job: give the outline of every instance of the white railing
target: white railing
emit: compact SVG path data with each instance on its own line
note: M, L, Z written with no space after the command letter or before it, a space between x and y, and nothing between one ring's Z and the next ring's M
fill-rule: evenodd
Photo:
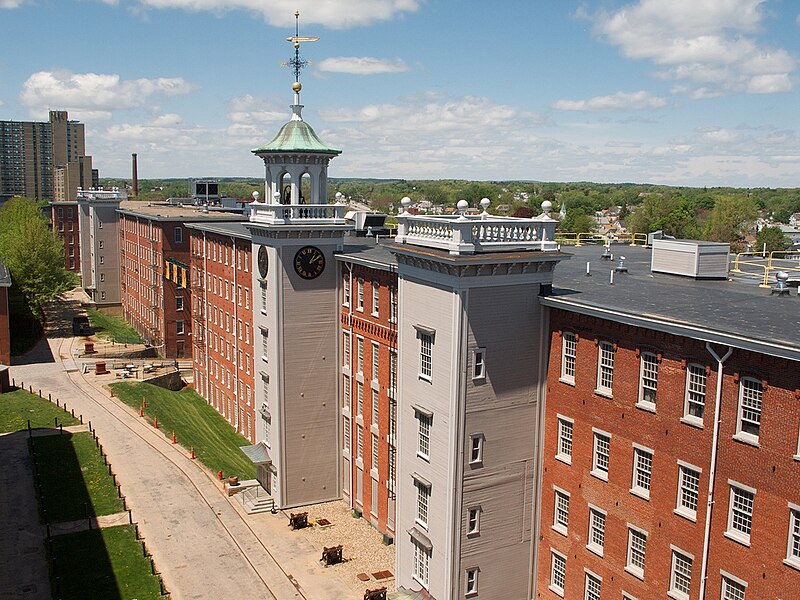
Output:
M346 204L272 204L257 202L249 203L250 212L250 222L262 222L272 224L329 224L342 225L346 224L344 216L348 208Z
M527 250L554 251L558 250L558 245L554 240L557 221L544 214L534 218L527 219L508 217L496 217L488 215L466 215L458 217L443 217L400 214L398 218L398 231L395 242L447 250L451 254L472 254L480 252L504 250Z

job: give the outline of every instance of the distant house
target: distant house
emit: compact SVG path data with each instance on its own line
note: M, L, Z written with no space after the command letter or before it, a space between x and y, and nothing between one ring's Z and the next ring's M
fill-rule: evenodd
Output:
M796 228L800 228L800 212L791 215L789 219L789 225Z

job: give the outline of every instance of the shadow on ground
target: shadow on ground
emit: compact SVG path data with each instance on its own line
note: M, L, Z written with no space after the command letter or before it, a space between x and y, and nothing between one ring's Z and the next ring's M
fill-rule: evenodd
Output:
M36 343L32 349L22 355L12 357L11 365L25 365L55 362L56 358L52 352L48 339L61 339L73 337L72 326L72 317L81 311L81 303L76 299L60 298L47 306L44 311L46 320L45 335Z

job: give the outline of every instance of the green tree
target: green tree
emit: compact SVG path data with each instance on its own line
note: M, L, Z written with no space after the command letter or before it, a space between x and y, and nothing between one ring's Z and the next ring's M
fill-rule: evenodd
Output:
M786 250L791 244L791 242L778 227L765 227L758 233L757 238L756 250L761 251L766 243L766 251L769 252Z
M755 202L750 198L740 195L722 195L717 197L714 207L711 212L705 228L705 238L712 241L735 243L743 238L758 215Z
M74 276L64 268L63 241L51 232L47 220L42 213L42 205L24 197L13 197L0 210L0 255L11 273L13 284L25 297L32 312L40 320L43 315L42 306L70 288L74 281Z
M558 224L558 231L562 232L583 233L595 231L596 223L592 217L586 214L586 211L582 208L569 208L568 206L566 215L562 221Z

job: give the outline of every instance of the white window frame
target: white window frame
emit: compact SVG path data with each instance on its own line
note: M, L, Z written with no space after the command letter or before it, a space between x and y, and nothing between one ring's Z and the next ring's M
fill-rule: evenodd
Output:
M349 275L345 275L343 279L343 285L342 289L343 293L342 305L346 307L350 307L350 279Z
M480 570L479 567L472 567L465 570L465 597L471 597L478 594L478 588L479 574Z
M343 331L342 337L343 341L343 367L349 370L351 367L351 335L349 331Z
M721 569L720 568L721 582L721 600L745 600L746 594L747 582Z
M183 335L185 332L185 327L184 320L176 320L176 335Z
M363 313L364 307L364 279L360 277L357 280L357 303L356 310Z
M655 412L656 408L657 387L658 383L659 359L655 353L649 352L640 352L640 361L639 394L636 407Z
M415 523L419 525L427 530L429 521L430 511L431 485L414 477L414 483L417 490L417 500L415 514Z
M560 381L571 385L575 385L575 375L577 351L577 335L573 332L568 331L562 333L561 369Z
M604 553L605 529L607 513L603 510L596 506L589 504L588 542L586 548L597 555L602 557Z
M392 285L389 289L390 293L390 308L389 323L396 323L398 318L398 293L397 286Z
M431 552L419 542L412 538L412 543L414 547L414 556L412 564L412 578L426 589L429 587L429 565L431 556Z
M417 450L416 452L417 456L426 460L430 460L430 450L431 436L433 417L431 414L415 409L415 415L418 421Z
M697 509L699 505L700 485L703 470L691 464L678 460L678 474L676 506L674 513L695 522L697 517ZM686 497L694 499L695 509L691 508L686 502ZM695 474L697 482L693 481Z
M363 375L364 367L364 338L360 336L356 336L357 355L356 358L356 372Z
M552 529L562 535L566 536L568 532L569 516L570 493L553 485L554 493L554 499L553 520Z
M705 414L705 406L707 391L707 372L705 366L695 363L687 364L686 370L685 391L684 412L682 421L689 424L702 427ZM692 414L697 412L701 414Z
M467 520L467 530L466 532L468 537L472 536L476 536L480 534L480 523L482 510L482 506L475 506L468 509Z
M800 569L800 505L788 502L789 514L789 523L787 541L787 551L784 563L796 569Z
M602 578L584 567L585 576L584 595L584 600L600 600L602 587ZM590 588L590 583L592 584L592 588Z
M371 283L372 301L372 309L371 313L373 317L379 317L379 309L380 293L379 295L380 288L379 284L377 280L373 280Z
M557 417L557 445L555 458L560 461L565 463L571 465L573 445L574 425L574 420L568 417L558 414Z
M676 600L689 600L691 592L692 570L694 563L694 556L691 554L671 545L671 556L670 579L667 595ZM684 570L678 571L678 563L679 559L684 563L688 563L688 573ZM686 590L681 589L684 585L682 580L686 579ZM679 574L681 578L680 583L678 578Z
M764 387L762 381L752 377L741 377L739 384L739 397L737 415L737 427L734 439L755 445L759 445L760 425L763 402ZM757 433L752 433L754 428Z
M429 333L418 331L420 346L419 354L420 358L420 365L419 378L428 381L432 381L432 365L433 335Z
M485 380L486 376L486 348L475 348L472 353L472 362L473 368L472 377L473 381L478 380Z
M643 580L646 557L646 548L648 532L628 523L628 539L626 561L625 571L638 578ZM643 539L641 548L637 547L638 542ZM641 565L636 564L640 556Z
M597 379L595 392L600 395L611 397L613 390L613 380L615 351L613 343L605 340L598 342Z
M608 477L610 464L610 457L611 435L607 432L592 427L593 435L592 470L590 474L604 481L608 481Z
M551 547L550 582L548 589L563 598L564 596L564 589L566 581L566 565L567 557L563 554L557 551Z
M652 469L654 453L652 449L641 446L637 444L633 444L633 464L632 483L630 493L638 496L649 501L652 481Z
M379 414L379 394L377 390L373 389L371 391L371 424L377 428L378 424Z
M732 480L728 480L730 488L728 514L727 529L724 534L727 537L749 547L752 530L754 503L756 493L755 489ZM745 527L748 531L743 531Z
M483 454L485 437L483 433L470 434L470 452L469 461L470 465L478 466L483 464Z
M371 366L372 367L371 380L377 382L379 379L380 350L380 343L373 341L371 344L372 355Z

